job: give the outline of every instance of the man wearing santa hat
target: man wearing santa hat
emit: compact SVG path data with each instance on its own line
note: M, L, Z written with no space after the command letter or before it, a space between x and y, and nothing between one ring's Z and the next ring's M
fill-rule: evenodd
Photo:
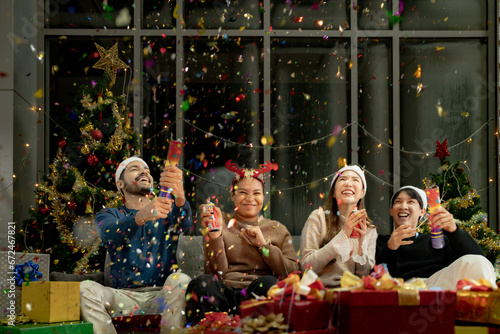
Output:
M116 333L111 318L141 313L146 309L156 308L162 310L162 333L168 333L173 328L183 327L184 290L190 279L186 274L172 272L176 261L177 238L173 237L192 225L192 216L190 204L186 200L183 187L183 174L180 169L172 165L164 168L159 183L163 189L169 189L172 198L156 197L153 192L153 180L147 163L139 157L132 157L123 161L116 170L115 179L116 185L123 197L125 204L117 208L106 208L96 215L95 220L97 231L110 257L112 286L108 287L92 281L82 281L81 286L81 311L83 319L93 323L93 333Z

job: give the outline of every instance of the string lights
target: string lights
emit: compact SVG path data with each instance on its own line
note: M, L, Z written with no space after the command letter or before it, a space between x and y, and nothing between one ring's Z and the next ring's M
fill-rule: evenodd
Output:
M226 138L218 136L195 125L183 117L177 119L179 119L188 125L205 134L206 137L215 138L226 143L230 144L258 149L282 150L284 149L301 148L308 145L315 145L319 142L328 140L335 135L330 134L297 144L273 146L267 145L258 145L236 142ZM434 152L430 151L411 151L395 147L379 139L358 122L354 121L341 128L339 132L345 134L347 129L356 125L362 130L365 135L370 137L376 141L376 146L380 148L382 146L397 152L409 155L416 155L420 156L424 159L432 157ZM482 131L493 119L490 119L485 122L475 131L464 139L448 147L449 150L471 142L473 137ZM305 187L323 180L327 181L335 174L333 173L320 178L297 186L277 189L273 189L279 191L287 191ZM363 171L381 185L385 185L394 188L394 185L380 178L376 175L367 170ZM217 185L226 188L227 186L206 178L189 170L185 169L185 172L209 183ZM17 173L19 176L25 166L25 163L29 152L30 144L26 144L27 150ZM144 140L147 142L161 133L168 130L164 129L158 133ZM0 191L1 192L7 189L15 183L17 178L14 178L13 182ZM48 114L47 116L59 126ZM22 98L33 108L26 99ZM35 132L34 126L32 136L32 138ZM38 116L35 125L35 127L38 121ZM492 186L480 190L479 192ZM43 111L44 115L47 112Z
M182 117L180 119L188 125L196 129L205 134L205 137L213 138L231 144L259 149L281 150L299 147L300 148L307 145L315 145L321 141L328 140L334 136L333 134L326 135L315 139L292 145L266 146L256 145L236 142L229 139L218 136L197 126L186 119ZM349 127L356 125L361 128L364 134L372 138L377 141L376 147L380 148L383 146L397 152L409 155L417 155L425 159L432 157L434 152L430 151L409 151L401 148L397 148L382 141L370 132L362 125L355 121L341 128L340 133L341 131L344 135ZM493 119L489 119L470 135L466 136L466 139L462 140L451 146L448 146L448 149L456 148L463 144L471 142L473 137L482 131ZM322 181L326 182L336 173L333 173L317 179L297 186L277 189L273 189L273 191L287 191L305 187ZM381 185L385 185L394 188L394 185L384 180L367 170L363 171ZM183 169L188 173L209 183L228 188L228 186L208 179L187 169ZM478 191L485 190L493 185L489 186ZM152 137L159 135L157 134Z

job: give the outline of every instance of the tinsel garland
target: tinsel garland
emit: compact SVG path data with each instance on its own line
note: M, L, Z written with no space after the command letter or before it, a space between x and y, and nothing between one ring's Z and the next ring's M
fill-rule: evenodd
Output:
M483 250L486 256L496 265L495 269L498 277L500 278L500 235L487 226L487 214L483 212L478 212L467 221L456 220L457 225L472 236L476 240ZM417 232L422 233L430 233L430 223L428 218L424 218L417 229Z
M465 209L474 205L474 198L478 198L480 197L475 190L476 189L471 189L471 191L466 195L461 197L455 198L451 198L441 203L441 206L447 209L452 205L456 206L458 208ZM432 184L432 182L428 178L424 178L423 181L425 188L429 188Z
M64 165L66 169L70 171L75 175L76 179L73 185L73 190L77 192L82 190L85 186L96 192L104 193L105 198L107 198L106 206L115 207L119 205L121 201L121 196L115 191L108 191L94 186L86 182L85 178L81 174L74 166L69 165L68 159L64 155L60 149L54 161L50 166L51 172L48 179L52 181L52 185L43 184L38 188L43 192L48 194L48 199L52 204L52 212L49 214L54 217L60 237L61 241L72 247L74 253L81 252L85 255L78 261L74 271L76 273L81 273L88 263L90 256L98 251L101 243L99 238L91 245L84 245L75 238L72 231L68 226L68 219L72 227L77 217L68 213L68 205L71 200L69 193L62 193L58 191L54 185L59 175L57 166ZM93 220L93 216L90 218Z

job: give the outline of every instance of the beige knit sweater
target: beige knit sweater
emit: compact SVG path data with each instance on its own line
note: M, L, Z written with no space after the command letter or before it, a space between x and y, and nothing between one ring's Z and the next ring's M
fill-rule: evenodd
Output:
M302 258L301 262L304 269L309 267L318 275L325 286L331 288L340 286L340 279L346 270L360 276L368 274L375 264L375 256L377 233L375 228L368 228L366 236L361 246L363 255L359 255L359 239L352 239L347 237L342 229L332 240L326 242L324 241L327 235L327 227L324 210L315 209L310 215L306 222L301 235L301 252ZM345 221L345 217L340 216L342 228Z
M251 244L241 232L241 228L245 227L246 223L236 221L231 228L227 228L228 223L234 216L223 213L224 220L221 227L222 233L218 239L211 239L208 235L204 237L205 272L220 276L225 283L234 288L242 289L248 286L252 281L261 276L272 275L280 279L285 277L290 273L299 269L298 263L290 234L285 226L278 222L260 217L254 225L259 226L265 239L271 242L263 247L267 250L259 249Z

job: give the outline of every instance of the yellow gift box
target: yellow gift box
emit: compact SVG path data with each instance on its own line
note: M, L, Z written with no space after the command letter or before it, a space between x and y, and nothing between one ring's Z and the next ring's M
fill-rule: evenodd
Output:
M476 322L491 324L500 324L500 291L481 291L459 290L457 293L457 299L456 320Z
M22 288L22 313L34 321L44 323L50 323L59 322L80 320L80 282L55 282L46 281L42 282L29 282L24 284Z

